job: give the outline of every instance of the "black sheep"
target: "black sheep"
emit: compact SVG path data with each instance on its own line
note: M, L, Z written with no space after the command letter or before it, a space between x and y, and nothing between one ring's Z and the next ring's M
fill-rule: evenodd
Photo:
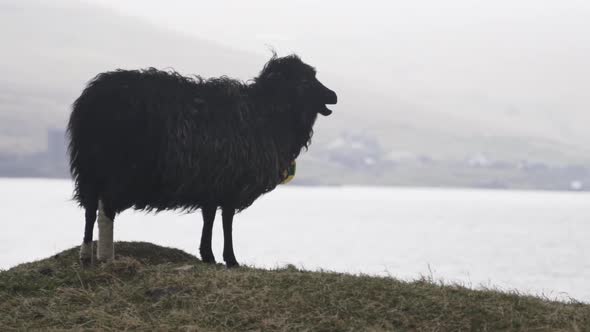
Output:
M232 223L235 212L245 209L263 194L272 190L285 178L285 171L311 139L313 126L318 113L326 116L332 113L325 105L337 103L337 95L317 80L315 70L294 55L279 58L274 55L265 65L258 77L247 83L225 77L205 79L198 76L187 78L173 71L162 71L151 68L143 70L119 70L98 74L74 103L68 126L70 166L75 183L75 198L85 210L85 231L79 259L87 265L92 257L93 230L98 211L99 236L98 259L106 262L114 258L112 236L114 216L128 208L151 211L179 209L189 212L201 208L204 222L199 252L204 262L215 263L211 247L212 228L217 208L222 208L224 239L223 259L229 267L237 266L232 244Z

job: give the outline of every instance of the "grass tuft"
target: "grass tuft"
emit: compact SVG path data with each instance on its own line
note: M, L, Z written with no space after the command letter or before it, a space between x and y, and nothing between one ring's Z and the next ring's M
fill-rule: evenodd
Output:
M412 282L406 282L387 277L355 276L329 272L309 272L290 266L281 269L265 270L244 267L230 270L220 265L205 265L195 257L182 251L139 242L117 242L116 246L117 258L115 262L84 269L78 265L78 246L46 259L21 265L0 273L0 330L57 329L146 330L229 331L263 330L390 331L590 331L590 305L574 301L560 302L490 289L471 290L458 285L444 285L425 278Z

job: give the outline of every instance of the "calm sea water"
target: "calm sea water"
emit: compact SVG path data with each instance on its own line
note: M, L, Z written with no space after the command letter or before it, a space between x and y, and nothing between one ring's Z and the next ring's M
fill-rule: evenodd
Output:
M492 287L564 299L570 297L590 303L590 193L512 191L344 187L306 187L284 186L258 200L251 208L235 217L234 238L237 258L241 263L262 267L274 267L291 264L313 270L318 269L391 276L410 280L425 276L448 282L458 282L471 287ZM71 199L72 183L66 180L0 179L0 269L6 269L17 264L46 257L80 243L83 231L83 212ZM197 255L202 221L199 213L185 215L171 212L156 215L129 211L118 216L115 226L115 240L144 241L179 248ZM222 242L221 223L215 224L214 249L217 259L221 262Z

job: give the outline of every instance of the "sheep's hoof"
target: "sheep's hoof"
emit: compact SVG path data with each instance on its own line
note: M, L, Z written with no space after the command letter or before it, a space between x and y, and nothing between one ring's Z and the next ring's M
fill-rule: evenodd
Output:
M91 267L92 263L92 259L89 257L81 257L80 259L80 263L81 267L86 268L87 268Z
M228 260L230 261L226 261L226 264L227 268L231 269L232 268L238 268L240 266L238 262L235 260Z
M88 243L84 243L80 246L79 257L80 265L84 268L90 267L92 264L93 248L93 244L94 243L90 242Z
M211 264L216 264L216 261L214 256L212 255L202 255L202 260L204 263Z

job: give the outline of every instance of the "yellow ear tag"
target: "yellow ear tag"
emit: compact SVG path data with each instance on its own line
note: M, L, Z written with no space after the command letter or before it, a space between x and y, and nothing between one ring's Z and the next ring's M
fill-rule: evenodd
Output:
M283 173L285 177L285 178L281 184L286 184L290 182L295 176L296 170L296 164L295 160L293 160L288 168Z

